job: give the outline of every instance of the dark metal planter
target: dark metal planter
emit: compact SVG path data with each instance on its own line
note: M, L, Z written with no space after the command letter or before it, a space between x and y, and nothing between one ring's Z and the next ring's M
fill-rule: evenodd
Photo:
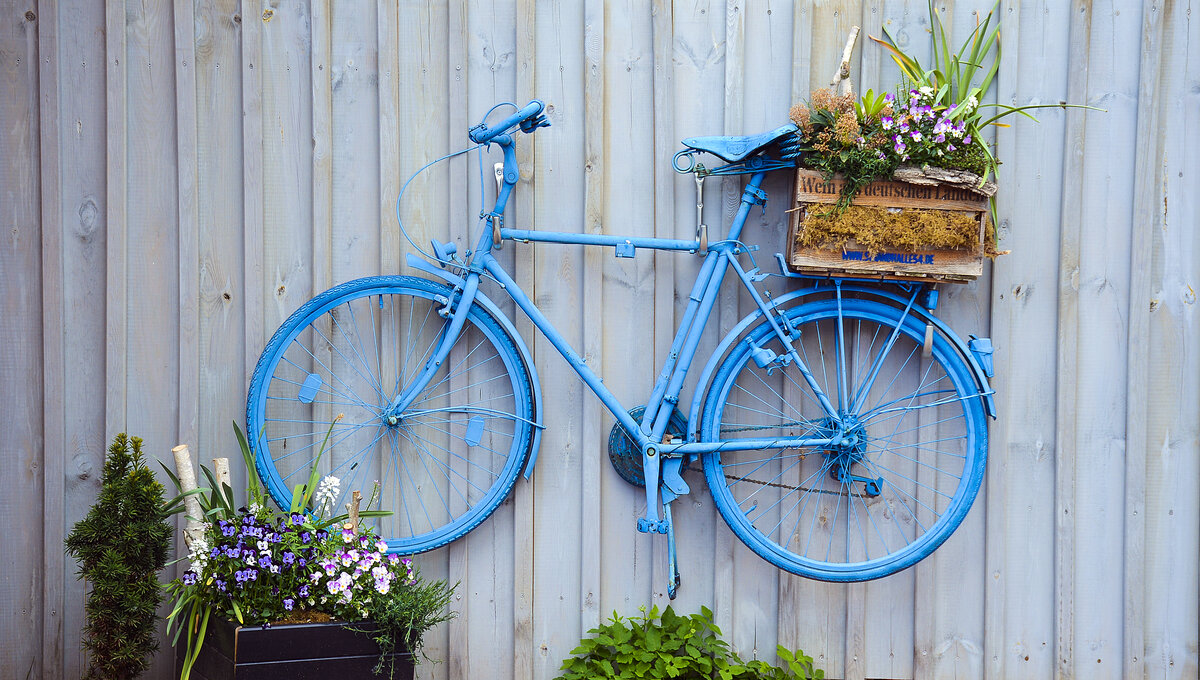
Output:
M310 678L374 678L371 672L379 660L379 649L369 635L351 629L371 630L374 626L364 623L347 624L342 622L276 625L264 630L257 626L243 627L227 621L210 621L206 639L191 675L194 680L300 680ZM404 651L395 655L395 680L412 680L414 671L412 655ZM187 646L181 642L176 648L177 665L181 664ZM383 677L387 677L386 664Z

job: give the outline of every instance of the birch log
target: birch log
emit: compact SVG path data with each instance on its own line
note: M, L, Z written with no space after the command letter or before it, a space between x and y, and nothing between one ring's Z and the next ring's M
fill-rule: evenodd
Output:
M223 486L228 486L232 489L230 468L228 458L222 457L213 459L213 471L218 487L216 491L223 495Z
M197 488L195 472L190 455L189 447L185 444L180 444L172 449L175 460L180 489L181 493L188 493L193 491ZM198 497L193 493L185 498L185 507L187 519L187 523L184 531L185 545L190 549L198 540L202 539L204 529L200 519L202 512Z
M853 89L850 77L850 62L854 45L860 30L860 26L853 26L846 42L838 68L829 86L830 90L838 91L840 84L840 94L852 93Z

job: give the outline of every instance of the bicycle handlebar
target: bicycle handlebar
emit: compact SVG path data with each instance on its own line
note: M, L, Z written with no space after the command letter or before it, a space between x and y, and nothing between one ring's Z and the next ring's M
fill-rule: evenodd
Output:
M498 124L489 128L485 121L469 129L469 137L475 144L487 144L497 137L508 132L514 127L519 125L522 131L528 134L540 127L547 127L551 124L542 114L545 107L543 102L535 99L525 106Z

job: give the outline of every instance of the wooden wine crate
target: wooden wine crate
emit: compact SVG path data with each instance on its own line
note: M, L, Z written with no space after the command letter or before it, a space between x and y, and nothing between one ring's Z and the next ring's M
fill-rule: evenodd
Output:
M967 282L983 274L984 241L989 215L987 197L964 188L941 185L924 185L895 181L878 181L861 188L851 205L876 207L899 213L915 210L953 211L967 214L979 224L978 246L973 249L944 249L933 248L910 251L882 250L873 253L853 242L839 248L798 247L797 238L811 210L829 211L837 201L844 182L837 178L827 183L821 172L797 169L794 196L795 206L791 212L787 257L790 268L799 273L827 276L895 280L911 280Z

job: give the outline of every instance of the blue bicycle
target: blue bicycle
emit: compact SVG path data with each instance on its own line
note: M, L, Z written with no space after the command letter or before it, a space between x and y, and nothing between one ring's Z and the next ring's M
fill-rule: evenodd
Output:
M701 224L693 241L509 229L504 222L505 207L519 178L513 135L549 125L536 99L495 125L482 122L468 132L476 147L496 144L503 152L496 199L474 249L459 255L454 244L432 242L434 264L409 254L409 265L429 276L372 276L340 284L299 307L268 342L250 383L246 416L259 470L273 498L287 507L293 484L319 459L324 472L340 477L342 496L378 489L382 507L392 512L379 529L394 552L417 553L443 546L477 527L503 502L521 473L533 468L543 427L541 390L527 344L480 285L487 282L512 299L617 420L609 440L609 458L624 479L645 486L647 508L637 530L667 535L669 592L673 598L679 581L671 503L690 492L682 471L699 464L720 514L739 538L762 558L792 573L833 582L879 578L912 565L935 550L964 519L983 480L987 446L987 415L994 415L986 339L965 343L932 314L938 292L926 285L804 277L789 272L778 255L778 273L760 271L740 237L749 211L767 200L761 185L768 171L795 168L800 144L793 124L753 137L689 138L673 162L676 170L696 177L749 174L737 213L724 237L710 243ZM704 257L675 338L644 404L631 409L620 403L492 254L504 241L614 247L617 257L633 257L637 249L677 251ZM677 406L722 285L731 272L756 306L705 359L686 413ZM711 169L695 161L701 153L717 159ZM788 292L771 296L766 283L782 284ZM317 456L329 431L327 451Z

